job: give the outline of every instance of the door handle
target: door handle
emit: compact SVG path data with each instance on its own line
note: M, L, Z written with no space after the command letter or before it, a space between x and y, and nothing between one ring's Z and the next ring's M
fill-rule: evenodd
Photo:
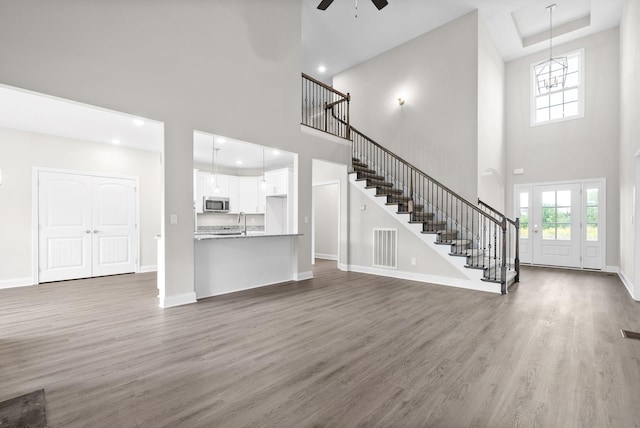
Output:
M86 230L85 233L89 234L90 232L91 234L91 230Z
M538 226L536 225L534 225L534 233L538 234L536 233L538 233Z
M93 233L96 234L100 231L97 230L93 230Z

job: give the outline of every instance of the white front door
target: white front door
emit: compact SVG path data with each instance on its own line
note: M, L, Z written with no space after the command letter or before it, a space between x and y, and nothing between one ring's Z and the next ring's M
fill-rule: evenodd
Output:
M137 241L135 218L136 197L135 180L77 174L40 171L38 175L38 200L39 282L46 282L122 273L135 272Z
M520 218L520 261L524 263L579 268L604 269L605 227L605 180L595 180L579 182L539 184L540 185L519 185L515 187L515 215Z
M581 267L580 198L581 184L573 184L538 186L534 186L533 197L533 216L530 220L533 234L533 257L534 263L538 264L571 267Z

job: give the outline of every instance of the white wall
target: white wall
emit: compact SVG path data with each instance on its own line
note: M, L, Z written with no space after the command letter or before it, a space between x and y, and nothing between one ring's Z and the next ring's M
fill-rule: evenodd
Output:
M140 230L141 270L153 270L157 262L156 242L153 237L160 233L160 185L161 175L160 154L156 153L41 134L0 128L0 166L3 176L0 195L0 283L19 280L32 277L32 175L34 167L51 168L132 176L137 176L140 180ZM21 285L31 284L27 282Z
M471 201L476 201L478 187L478 15L476 11L455 20L335 76L333 82L336 89L351 94L351 124L363 133ZM401 95L407 102L399 107L397 100Z
M620 109L620 139L619 162L620 196L620 264L621 272L635 299L640 299L640 283L635 267L635 248L637 236L635 231L638 214L633 205L634 199L638 204L638 190L635 185L635 170L636 156L640 150L640 85L638 78L640 71L640 2L633 0L625 0L620 30L620 57L621 62L620 73L621 78L620 85L621 100Z
M505 213L505 175L506 159L504 111L505 97L505 64L483 21L479 19L478 30L478 173L478 198L501 212Z
M252 1L221 0L206 2L195 0L169 1L101 2L6 0L0 6L0 83L27 89L160 121L165 124L162 229L166 265L165 278L166 286L160 302L163 307L194 300L193 189L193 133L194 129L299 153L299 208L296 212L301 234L296 252L297 272L311 272L311 225L300 220L311 216L311 157L347 161L349 149L317 140L300 132L301 4L290 0ZM170 213L178 216L178 224L169 223Z
M554 47L554 55L561 55L581 48L585 48L585 114L583 118L530 127L530 65L548 58L548 49L507 63L506 68L506 134L507 156L506 167L507 201L506 212L513 215L513 186L517 184L551 182L605 177L607 181L607 248L606 265L613 266L619 265L619 210L618 187L618 160L620 80L619 75L619 40L618 29L612 29ZM514 168L523 168L525 172L521 175L512 175Z
M333 260L338 260L339 250L340 183L334 183L330 184L313 185L313 206L314 236L314 249L316 258L323 258Z
M400 217L394 217L371 201L369 197L350 183L350 223L349 232L350 256L349 261L351 266L356 270L365 270L373 267L373 228L397 228L398 255L397 272L427 275L431 277L436 277L468 280L449 261L426 244L399 222ZM411 264L411 258L416 258L416 265ZM365 209L361 210L363 204Z

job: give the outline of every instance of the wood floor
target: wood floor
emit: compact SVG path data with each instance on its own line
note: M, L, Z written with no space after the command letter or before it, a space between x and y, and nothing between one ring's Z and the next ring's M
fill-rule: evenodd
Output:
M334 270L335 262L319 262L316 266L316 279L207 299L196 304L164 310L158 309L154 274L127 275L0 290L0 401L45 387L49 427L404 427L640 427L640 340L623 339L619 328L640 332L640 303L632 301L616 275L523 267L522 281L503 296Z

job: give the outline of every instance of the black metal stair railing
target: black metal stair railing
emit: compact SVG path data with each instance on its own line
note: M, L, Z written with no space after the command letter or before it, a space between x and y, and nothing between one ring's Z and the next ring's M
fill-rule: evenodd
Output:
M350 95L342 93L302 72L302 124L346 139L350 139L349 110Z
M483 270L483 280L500 283L502 293L506 295L509 279L519 280L519 264L518 219L512 220L487 206L472 203L351 126L349 118L350 94L343 94L303 74L303 113L302 124L312 127L352 141L353 159L367 168L368 175L360 173L367 180L367 184L377 188L378 196L385 196L389 205L398 205L398 212L409 214L409 222L422 224L422 233L436 234L436 243L451 246L450 256L466 257L466 267Z

